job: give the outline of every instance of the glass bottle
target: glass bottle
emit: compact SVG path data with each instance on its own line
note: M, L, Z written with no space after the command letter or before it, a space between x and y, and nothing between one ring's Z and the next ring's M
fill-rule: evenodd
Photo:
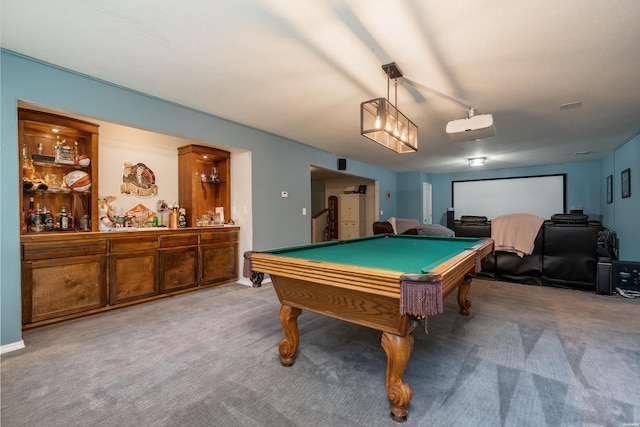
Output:
M60 229L64 230L68 229L68 215L66 209L66 207L62 207L60 214Z
M29 226L28 231L31 232L40 232L44 230L45 228L43 224L41 222L41 217L37 214L34 221L34 223Z
M40 219L39 223L43 225L43 218L42 211L40 208L40 206L38 202L36 205L36 209L35 213L36 217Z
M43 221L46 231L53 231L54 229L54 222L55 224L54 218L50 211L45 208L47 207L43 207L43 213L44 221Z
M31 232L30 227L35 221L36 214L35 210L34 199L33 197L30 197L29 202L29 207L25 214L25 218L26 226L27 230Z
M68 229L75 229L76 226L75 217L72 211L71 210L68 214Z
M30 232L40 232L44 230L45 228L44 224L42 222L41 211L39 205L40 204L37 204L33 222L28 228L29 233Z

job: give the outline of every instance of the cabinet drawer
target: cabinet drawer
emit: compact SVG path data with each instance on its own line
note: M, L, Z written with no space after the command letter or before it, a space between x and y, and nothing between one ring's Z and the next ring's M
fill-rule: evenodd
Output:
M110 242L110 253L124 252L137 251L151 249L156 249L158 246L158 237L133 237L131 238L122 238L112 239Z
M86 239L70 240L62 239L57 241L26 242L22 244L22 252L23 260L27 261L58 258L69 258L86 255L96 255L105 254L107 249L106 239Z
M163 248L175 247L184 246L193 246L198 245L198 235L178 235L176 236L162 236L160 239L160 247Z
M205 232L201 234L201 244L221 243L230 242L238 242L238 232L235 230L221 230L214 232Z

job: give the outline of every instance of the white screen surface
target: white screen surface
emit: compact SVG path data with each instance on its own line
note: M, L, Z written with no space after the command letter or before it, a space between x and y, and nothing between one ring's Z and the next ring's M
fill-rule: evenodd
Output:
M452 181L452 192L453 204L456 220L465 215L472 215L485 216L490 220L500 215L516 213L527 213L539 216L548 220L552 215L565 212L565 174L553 175L483 180L457 181Z

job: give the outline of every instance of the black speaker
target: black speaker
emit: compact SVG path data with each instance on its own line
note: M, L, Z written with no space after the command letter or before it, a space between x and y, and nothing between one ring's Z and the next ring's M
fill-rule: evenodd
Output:
M338 159L338 170L346 170L347 165L346 167L347 160L345 159Z
M598 262L597 265L597 293L603 295L612 295L612 264L608 263Z
M447 213L447 228L454 230L454 227L455 213L453 209L454 208L448 208Z

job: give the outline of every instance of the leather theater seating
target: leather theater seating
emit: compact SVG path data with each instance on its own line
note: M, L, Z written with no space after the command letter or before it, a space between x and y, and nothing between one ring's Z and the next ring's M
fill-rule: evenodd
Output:
M598 239L602 224L597 221L589 221L587 215L577 214L557 214L544 222L535 238L534 252L521 258L512 252L496 251L494 255L483 261L481 274L505 281L536 285L545 285L595 290L597 275L597 263L604 260L598 254ZM454 222L454 227L457 237L491 237L491 221L481 216L464 216Z

